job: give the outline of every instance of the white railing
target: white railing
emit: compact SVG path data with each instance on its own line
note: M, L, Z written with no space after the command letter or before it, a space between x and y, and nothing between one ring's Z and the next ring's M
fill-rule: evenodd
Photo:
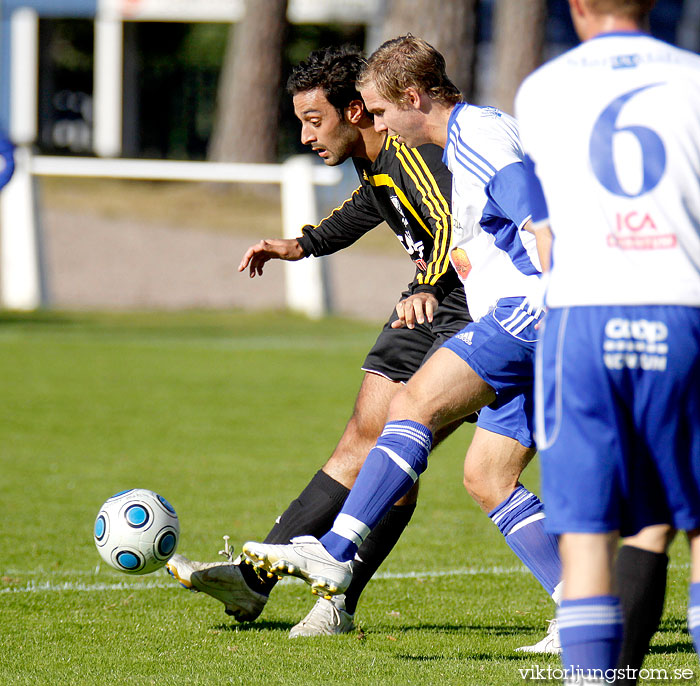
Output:
M342 178L341 170L314 165L311 156L294 156L282 164L245 164L175 161L34 156L27 147L19 147L15 154L15 175L0 195L2 230L0 234L1 275L0 290L3 307L16 310L32 310L42 305L42 278L39 258L41 251L34 188L36 176L91 177L174 181L269 183L281 185L283 235L288 238L299 236L302 225L318 222L315 185L336 185ZM320 261L311 258L296 264L285 263L286 304L288 308L315 318L322 316L326 310L325 286Z

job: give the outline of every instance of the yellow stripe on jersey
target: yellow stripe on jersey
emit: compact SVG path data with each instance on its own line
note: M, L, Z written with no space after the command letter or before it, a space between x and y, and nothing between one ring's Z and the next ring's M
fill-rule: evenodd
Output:
M431 184L426 181L424 173L413 158L420 153L404 146L400 146L395 142L397 159L401 162L406 172L411 178L423 198L423 202L430 211L431 215L435 221L439 240L435 244L433 251L433 258L425 275L419 275L419 282L434 283L445 270L444 260L441 260L441 247L440 243L445 244L445 229L450 227L450 217L446 210L447 205L439 191L437 198L431 188Z
M418 151L399 144L393 140L397 157L417 188L436 223L436 233L431 261L425 274L418 274L418 282L430 285L434 285L447 269L449 264L449 238L451 226L451 218L448 205L437 184L432 174Z
M336 212L342 209L348 202L352 201L353 197L359 192L362 187L360 184L353 192L350 197L346 199L343 203L332 210L329 215L325 217L315 225L313 227L314 229L319 227L318 226L322 223L328 219Z
M417 159L425 172L422 176L426 182L434 187L437 192L431 195L433 199L438 205L437 209L441 219L437 226L432 259L424 278L425 282L433 284L442 276L449 267L449 253L452 219L447 203L436 184L432 175L427 169L421 156L417 152L412 151L413 156Z
M432 237L432 234L429 228L411 204L401 188L399 188L391 177L387 174L379 174L369 176L369 180L370 184L376 187L379 186L387 186L393 188L402 205L407 208L425 231Z
M409 157L417 162L423 171L421 178L433 189L432 198L437 202L439 214L444 218L438 225L433 253L433 259L425 277L429 284L433 284L450 266L449 253L452 222L452 218L447 201L437 183L434 176L426 164L424 159L416 149L404 148Z

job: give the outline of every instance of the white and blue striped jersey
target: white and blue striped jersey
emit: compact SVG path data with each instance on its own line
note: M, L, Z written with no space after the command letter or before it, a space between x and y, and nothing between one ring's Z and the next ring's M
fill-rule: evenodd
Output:
M481 108L461 102L455 106L448 123L448 136L443 159L453 175L452 198L453 231L450 258L463 283L471 316L477 321L495 307L499 299L507 297L527 297L537 292L540 268L533 235L523 229L531 214L528 195L527 176L522 162L523 156L516 122L512 117L492 107Z
M528 167L533 168L541 183L541 202L533 202L533 221L548 220L554 233L553 266L547 293L547 304L555 307L597 305L675 305L700 306L700 57L640 33L609 33L589 40L540 68L524 81L515 102Z

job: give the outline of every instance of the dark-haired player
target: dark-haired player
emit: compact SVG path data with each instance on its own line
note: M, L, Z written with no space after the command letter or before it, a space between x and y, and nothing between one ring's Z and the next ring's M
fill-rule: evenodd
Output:
M264 264L270 259L299 260L308 256L328 255L349 246L383 221L388 224L416 266L415 275L362 365L365 374L349 422L329 460L279 518L265 540L270 543L285 543L297 535L324 533L339 512L365 458L382 429L391 398L433 351L470 321L461 282L449 262L448 250L451 236L450 196L451 176L441 160L442 150L433 144L410 149L382 133L377 133L354 83L364 63L361 53L349 48L331 48L314 52L292 72L288 85L301 126L301 141L317 152L327 166L336 166L351 157L361 183L351 197L316 226L305 226L299 239L266 239L250 247L240 263L240 271L248 269L251 277L262 274ZM398 501L359 550L353 583L343 596L328 600L320 598L306 618L291 630L290 637L344 633L353 630L353 616L360 594L405 529L415 509L417 487ZM177 555L168 563L169 570L183 585L209 594L225 603L227 611L241 621L252 621L262 610L277 578L260 580L250 567L233 563L199 563ZM442 433L444 438L459 422Z
M307 580L314 590L330 597L344 591L352 581L355 553L396 499L409 491L426 466L435 436L456 420L481 409L475 433L465 460L465 486L505 537L506 542L554 599L558 596L561 572L556 539L545 531L543 504L518 481L535 452L532 428L533 366L537 323L543 311L528 300L541 288L538 253L546 248L530 231L530 205L516 121L496 109L468 105L445 73L444 58L430 45L410 35L386 42L370 57L358 85L368 111L374 114L375 130L396 132L407 145L437 144L445 148L444 159L453 173L452 212L454 222L451 258L464 284L471 315L476 319L442 346L392 398L385 428L365 460L352 489L332 527L320 540L312 536L293 538L290 544L244 543L243 552L255 564L272 573L292 574ZM559 648L556 631L529 652L554 652Z

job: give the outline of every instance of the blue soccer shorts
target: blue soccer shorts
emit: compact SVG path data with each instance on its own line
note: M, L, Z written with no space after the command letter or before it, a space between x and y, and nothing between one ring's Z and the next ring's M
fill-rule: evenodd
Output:
M471 323L443 345L459 356L487 383L495 390L497 397L493 403L480 411L477 426L514 439L526 447L534 446L533 431L534 402L533 398L534 358L537 333L534 328L541 315L541 311L528 306L523 298L504 298L499 301L496 308L476 322Z
M700 308L673 306L610 306L552 309L548 313L537 354L536 375L536 424L542 471L542 492L547 512L546 527L552 533L601 533L619 530L622 536L633 534L649 524L670 523L684 531L700 526Z
M485 407L480 410L476 425L489 431L515 439L524 447L529 448L535 446L534 433L534 394L531 389L516 396L512 399L494 409L493 405Z

